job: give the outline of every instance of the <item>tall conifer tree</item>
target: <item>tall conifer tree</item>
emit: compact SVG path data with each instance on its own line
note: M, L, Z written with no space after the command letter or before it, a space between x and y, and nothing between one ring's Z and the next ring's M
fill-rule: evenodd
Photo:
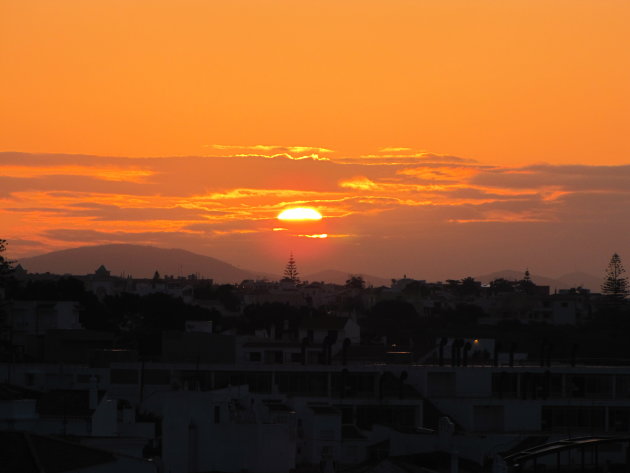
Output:
M294 283L298 283L299 281L298 273L296 263L292 252L291 251L289 260L285 268L284 273L284 279L293 281Z
M601 286L602 293L611 296L622 299L628 295L628 280L627 276L624 276L625 270L617 253L614 253L612 256L606 269L604 281Z

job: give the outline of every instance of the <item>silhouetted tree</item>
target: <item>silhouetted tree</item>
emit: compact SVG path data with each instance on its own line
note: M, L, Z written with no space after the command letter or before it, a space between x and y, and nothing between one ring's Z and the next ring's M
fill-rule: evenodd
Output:
M400 300L383 300L376 303L367 314L360 322L363 336L367 339L385 336L392 340L404 341L409 339L410 334L414 333L419 324L420 319L413 305L407 302Z
M364 289L365 287L365 281L362 276L358 275L350 275L348 280L346 280L345 285L347 288L358 289Z
M527 268L526 270L523 277L524 278L519 281L519 289L526 294L530 294L534 291L535 285L531 279L530 271Z
M605 272L605 279L601 286L602 293L617 298L622 299L628 295L628 279L625 275L625 270L617 253L614 253L611 258Z
M410 281L401 292L406 296L419 296L426 297L430 295L431 291L430 287L426 284L419 281Z
M446 280L447 288L453 292L456 292L460 284L460 280L450 279L448 279Z
M240 306L240 300L238 296L234 286L229 284L224 284L218 286L215 291L215 295L217 300L228 310L234 312L239 310Z
M10 344L4 340L5 336L4 332L8 328L5 320L6 314L5 307L6 303L4 300L3 294L0 294L0 359L10 359L12 350L12 348ZM13 270L13 262L5 258L3 254L6 250L7 241L3 239L0 239L0 288L6 288L8 284L7 281Z
M289 260L285 268L284 272L284 276L283 280L289 280L297 284L299 281L298 273L296 263L292 252L291 251Z
M13 266L14 262L8 259L3 255L6 251L7 241L3 239L0 239L0 285L2 282L13 270Z
M413 321L418 320L418 315L416 310L413 305L405 301L399 300L383 300L377 302L372 308L368 316L372 318L375 318L387 321L389 323L395 323L412 320Z
M461 294L465 296L478 295L481 287L481 283L477 281L472 277L466 277L460 281L459 290Z
M498 278L490 282L490 288L493 290L491 291L497 293L502 292L514 292L514 286L512 282L507 280L503 278Z

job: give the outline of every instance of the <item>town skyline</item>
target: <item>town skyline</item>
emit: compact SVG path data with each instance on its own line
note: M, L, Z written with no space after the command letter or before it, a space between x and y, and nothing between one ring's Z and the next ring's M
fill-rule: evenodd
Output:
M227 261L181 249L129 244L111 244L107 245L91 245L56 251L12 261L13 266L32 275L49 274L82 276L93 274L97 268L109 271L113 275L120 278L134 277L139 278L152 278L157 274L167 279L208 278L219 284L239 284L247 280L272 282L281 280L288 264L292 260L300 283L317 283L321 282L344 285L353 277L360 277L368 287L391 286L395 281L414 280L435 283L459 281L471 278L483 284L488 284L497 279L512 281L522 280L527 275L535 284L549 287L551 291L574 288L582 288L598 292L605 279L605 274L595 275L582 272L567 273L554 277L530 272L528 268L524 270L505 268L485 274L458 275L440 280L425 277L421 274L407 273L399 275L381 275L336 268L326 268L318 271L303 267L290 253L286 262L271 271L263 271L253 268L235 266Z

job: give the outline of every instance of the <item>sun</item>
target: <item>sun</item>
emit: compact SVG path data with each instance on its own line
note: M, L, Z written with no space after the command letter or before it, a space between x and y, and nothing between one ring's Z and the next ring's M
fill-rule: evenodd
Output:
M293 221L300 220L320 220L324 217L316 210L312 208L302 207L298 207L296 208L292 208L286 209L279 213L277 217L280 220L289 220Z

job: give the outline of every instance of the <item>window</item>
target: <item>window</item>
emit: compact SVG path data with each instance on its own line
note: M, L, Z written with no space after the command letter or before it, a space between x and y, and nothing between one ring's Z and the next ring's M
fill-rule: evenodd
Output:
M343 406L335 406L341 411L342 415L342 424L353 424L354 422L354 411L353 407Z
M88 374L78 374L77 377L77 383L89 383L91 382L91 378L94 377L98 383L100 378L98 375Z
M145 384L154 385L166 385L170 384L170 370L145 369L143 375L143 379Z
M415 407L409 406L382 406L357 406L356 413L356 424L361 429L367 429L371 430L373 424L378 423L396 427L412 427L415 425L416 413Z
M605 422L605 411L603 407L595 407L585 406L581 407L573 406L544 406L542 409L541 425L543 430L559 430L574 429L577 431L590 431L594 429L599 430L603 429Z
M334 430L330 429L331 430L321 430L320 433L320 440L330 441L334 441L335 439L335 435Z
M620 398L630 398L630 376L626 375L618 375L616 379L616 396Z
M616 432L628 432L630 429L630 409L626 407L618 407L614 408L609 408L609 430Z
M276 373L276 383L281 393L296 393L307 394L315 396L322 396L327 394L327 374L314 372L307 373L293 372Z
M455 373L451 372L432 372L427 374L427 383L430 396L451 396L455 394Z
M250 352L249 355L249 361L254 362L258 362L262 361L262 356L261 352Z
M111 369L110 380L112 384L138 384L138 370L130 369Z
M585 388L587 397L603 398L607 398L612 397L612 376L604 375L587 375L585 378Z
M274 362L278 364L282 364L284 359L283 352L281 351L277 351L273 353L274 358Z
M333 373L331 377L332 387L333 392L337 393L346 397L367 396L371 396L375 395L376 383L375 375L371 373L356 373L349 372L345 373Z
M349 446L345 447L345 454L346 456L355 457L358 453L358 447L356 446Z
M492 378L492 392L494 396L500 397L516 397L517 393L518 379L516 373L501 372L499 373L493 373Z

